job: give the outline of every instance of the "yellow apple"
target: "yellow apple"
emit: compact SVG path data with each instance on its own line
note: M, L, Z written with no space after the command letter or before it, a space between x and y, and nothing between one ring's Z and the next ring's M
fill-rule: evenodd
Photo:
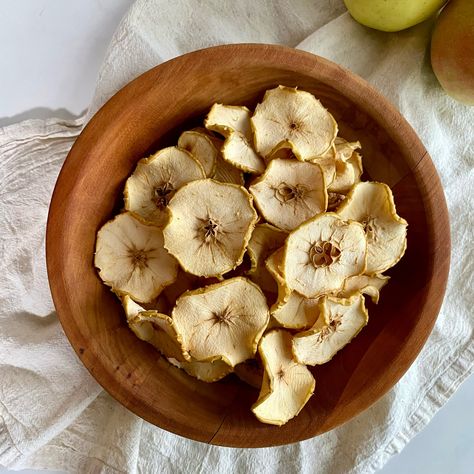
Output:
M435 13L445 4L447 0L344 0L345 4L353 18L360 23L366 26L382 31L393 32L402 30L415 25L425 20Z

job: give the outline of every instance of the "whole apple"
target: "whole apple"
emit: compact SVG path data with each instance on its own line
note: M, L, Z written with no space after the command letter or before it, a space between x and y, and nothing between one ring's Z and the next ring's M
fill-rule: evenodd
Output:
M441 8L445 4L447 0L344 0L345 4L353 18L360 23L366 26L379 30L389 32L396 32L413 26L425 20L431 16Z
M459 101L469 105L474 105L474 0L451 0L438 18L431 41L431 61L433 70L441 85L449 95Z

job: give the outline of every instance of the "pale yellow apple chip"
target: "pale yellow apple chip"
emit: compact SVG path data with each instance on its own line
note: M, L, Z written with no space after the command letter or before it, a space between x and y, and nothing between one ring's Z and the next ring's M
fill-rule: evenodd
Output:
M283 262L284 252L284 247L282 247L273 253L266 259L265 264L266 268L277 284L278 297L276 303L272 305L271 312L273 312L287 301L291 294L291 291L286 284L281 267Z
M133 212L147 221L162 227L167 221L168 216L166 210L169 201L176 191L186 183L206 177L203 167L188 151L175 147L169 147L159 151L155 154L139 161L135 170L126 183L124 193L125 209Z
M271 308L271 314L279 324L281 326L290 329L307 329L313 326L320 316L319 298L307 298L295 292L292 292L286 300L287 301L279 302Z
M260 286L263 291L276 292L277 290L276 284L274 279L265 266L265 261L271 253L282 246L287 235L287 233L267 223L256 225L249 242L247 250L251 263L251 267L248 273L249 278Z
M335 169L336 173L334 179L328 187L328 193L335 193L344 194L348 192L356 183L360 182L360 177L363 171L362 162L360 154L356 152L353 152L352 156L345 161L337 159L335 163Z
M150 310L140 312L128 321L129 326L138 338L151 344L161 353L166 357L168 357L183 361L188 358L187 354L183 354L181 347L181 340L175 329L172 319L167 315Z
M232 368L222 360L216 360L212 362L203 362L197 361L192 358L186 353L183 354L181 347L181 338L176 332L172 320L167 315L154 311L145 311L143 307L134 302L128 295L122 297L122 302L129 324L129 326L138 338L151 344L157 349L167 358L170 363L183 370L190 375L202 381L209 382L214 382L221 379L232 372Z
M137 303L128 295L124 295L120 297L120 298L127 320L128 321L132 319L140 313L146 311L144 307Z
M320 166L322 170L324 177L325 185L327 189L331 185L336 177L336 162L332 155L328 157L322 158L317 160L313 160L310 162Z
M121 299L128 323L130 328L138 338L151 344L163 354L166 358L172 358L183 363L185 362L185 356L189 358L187 354L182 354L180 339L175 329L171 317L153 310L146 310L141 306L135 302L126 294Z
M309 162L317 164L321 167L324 175L325 182L326 188L332 182L335 176L336 171L335 164L335 153L333 150L334 146L323 157L319 157L313 160L309 160ZM287 148L281 148L272 153L272 154L264 159L268 163L274 159L289 159L296 160L297 158L291 150Z
M123 306L127 319L128 320L135 316L140 312L144 311L151 310L155 311L159 313L168 314L170 308L168 302L164 296L162 291L158 297L146 303L141 303L139 304L132 300L129 295L126 294L119 297Z
M364 300L363 295L359 294L347 299L342 299L330 297L322 298L321 309L323 320L318 320L315 326L308 331L297 334L293 340L293 353L297 361L303 364L312 365L319 365L328 362L336 353L350 342L368 322L368 314L364 304Z
M292 334L284 330L274 330L264 335L259 345L259 351L265 370L265 374L258 400L252 407L252 411L261 422L280 426L297 416L314 392L315 386L315 379L306 366L297 362L294 358L292 352Z
M317 164L320 166L323 172L326 188L331 184L335 177L336 172L335 163L335 152L333 151L334 145L323 157L319 157L313 160L309 160L309 162ZM272 154L264 159L268 163L274 159L287 159L296 160L297 158L291 150L287 148L281 148L272 153Z
M349 189L357 180L358 183L362 170L362 163L359 155L352 156L356 149L361 147L359 142L348 142L344 139L340 137L336 137L334 144L331 148L324 156L316 158L312 162L319 164L323 170L326 186L328 189L328 210L334 210L344 197L341 193Z
M198 127L192 130L206 135L211 141L218 152L218 155L216 159L216 165L214 174L212 177L217 181L234 184L244 185L244 179L243 172L224 159L223 160L221 151L225 141L215 136L208 130L202 127Z
M359 141L352 142L348 142L348 141L341 137L336 137L334 144L335 159L343 161L346 161L350 159L355 151L361 148L361 145Z
M266 220L277 227L287 231L291 231L303 222L314 216L326 210L327 202L327 196L323 174L319 165L307 162L303 163L296 160L273 159L269 164L264 174L253 183L249 188L255 199L255 203Z
M205 134L195 131L185 131L180 136L178 140L178 147L186 150L191 153L196 160L201 164L206 175L206 177L211 177L214 175L215 171L218 152L211 139Z
M168 205L168 209L170 216L169 221L164 230L165 247L179 262L186 272L199 276L219 276L237 267L241 262L258 216L252 204L252 197L243 187L231 184L221 183L211 179L205 179L191 182L181 188L174 196Z
M363 182L356 184L336 212L344 219L350 219L360 222L363 226L367 239L367 267L365 273L370 274L382 273L396 264L404 254L406 247L407 222L397 214L391 189L385 183L369 182Z
M251 112L246 106L239 106L227 105L216 103L211 108L204 122L206 129L214 131L226 137L228 137L231 133L236 132L240 133L247 138L250 138L252 133L250 124Z
M309 162L317 164L321 167L324 175L326 188L331 184L335 177L336 172L335 163L335 158L336 154L335 149L335 144L330 149L325 155L321 156L309 161ZM285 148L280 148L264 159L268 162L274 159L297 159L291 149Z
M343 161L347 161L352 155L354 151L361 148L361 144L357 141L353 142L349 142L341 137L337 136L334 141L332 146L325 154L314 159L313 161L318 162L319 160L323 160L330 157L335 160L338 159Z
M286 241L282 270L287 285L292 291L296 291L306 297L311 298L342 289L345 278L364 273L366 260L367 244L363 227L358 222L344 221L335 213L326 213L317 216L306 222L290 233Z
M223 145L224 141L223 139L215 135L212 131L207 129L204 127L196 127L191 130L192 131L197 132L206 135L211 141L218 152L220 152L221 149Z
M214 176L214 180L225 183L235 184L244 186L244 177L242 171L241 171L219 156L216 163L216 168Z
M245 172L255 174L260 174L264 172L265 168L265 163L261 157L257 154L246 137L242 133L234 132L227 137L221 150L223 159L231 164L235 167Z
M306 329L312 326L320 316L319 305L319 298L307 298L289 289L286 284L281 267L284 255L284 248L280 248L267 258L265 264L269 272L274 279L278 286L278 297L276 302L271 306L270 311L271 315L275 320L278 326L293 329Z
M352 165L346 165L346 163L351 157L355 149L360 148L359 142L348 142L344 139L340 137L336 137L335 141L332 147L325 155L315 158L312 162L319 164L322 168L325 175L326 188L328 188L328 210L332 210L336 207L334 203L335 198L334 194L338 194L336 191L332 192L330 188L334 187L335 189L344 188L347 182L354 184L354 174Z
M268 223L261 224L257 224L254 229L250 240L249 241L247 250L249 254L251 265L250 273L256 272L259 268L265 264L265 260L276 250L282 247L288 234L280 229Z
M347 278L344 283L342 290L339 292L338 297L343 298L347 298L358 292L368 295L372 299L373 303L378 304L381 289L387 284L390 277L382 275L375 275L371 276L367 275L359 275Z
M233 368L222 360L215 360L211 362L205 362L197 361L192 358L188 361L180 361L173 358L169 358L168 361L173 365L185 371L189 375L202 381L209 383L215 382L223 378L233 371Z
M221 149L222 156L225 160L241 170L249 173L260 174L264 171L265 167L264 161L254 150L252 144L252 132L250 124L250 120L251 114L248 108L241 106L234 106L219 104L214 104L205 120L205 125L207 129L215 131L226 137L224 143Z
M139 302L148 302L157 297L164 287L174 282L177 276L178 266L177 261L165 250L162 230L157 227L142 223L129 212L125 212L116 216L113 220L106 223L99 231L97 235L94 264L98 268L101 279L119 295L128 294L135 300Z
M257 105L251 122L254 133L255 151L266 158L279 149L284 148L290 148L298 159L304 161L311 160L328 152L333 144L338 131L337 124L332 116L311 93L279 85L277 88L266 91L263 101Z
M270 320L266 330L267 332L273 329L278 329L282 328L282 326L271 314L270 316Z
M181 336L183 341L183 349L196 360L203 361L223 360L233 367L238 364L254 356L259 341L269 321L269 312L265 297L260 288L245 278L241 277L236 277L200 289L187 292L178 299L172 313L172 317L178 332Z

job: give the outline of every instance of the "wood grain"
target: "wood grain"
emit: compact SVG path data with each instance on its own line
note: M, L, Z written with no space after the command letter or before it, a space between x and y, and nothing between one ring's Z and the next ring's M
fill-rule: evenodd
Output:
M329 430L347 421L374 403L400 379L419 353L434 324L444 295L450 261L450 240L447 208L437 173L424 147L412 129L391 104L361 79L331 62L304 52L277 46L248 44L215 47L188 54L163 64L142 75L119 92L96 114L71 149L57 182L50 208L47 233L47 258L49 279L54 302L66 334L81 360L101 385L121 403L146 420L179 435L212 444L241 447L261 447L296 442ZM265 90L277 85L298 86L315 94L339 121L342 137L361 140L367 177L389 183L393 189L399 213L409 221L408 251L398 266L389 272L392 278L377 306L369 305L370 324L353 342L329 363L313 370L317 381L315 395L297 418L280 428L258 423L249 410L258 393L232 376L218 383L208 384L193 379L170 365L150 346L138 340L126 327L119 304L98 278L93 266L93 256L96 232L111 216L120 199L124 182L140 158L175 140L179 131L202 116L214 102L255 105Z

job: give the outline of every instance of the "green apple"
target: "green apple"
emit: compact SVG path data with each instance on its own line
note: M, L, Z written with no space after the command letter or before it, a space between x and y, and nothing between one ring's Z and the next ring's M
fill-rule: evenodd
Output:
M366 26L382 31L393 32L402 30L415 25L425 20L435 13L445 4L447 0L344 0L345 4L353 18L360 23Z

